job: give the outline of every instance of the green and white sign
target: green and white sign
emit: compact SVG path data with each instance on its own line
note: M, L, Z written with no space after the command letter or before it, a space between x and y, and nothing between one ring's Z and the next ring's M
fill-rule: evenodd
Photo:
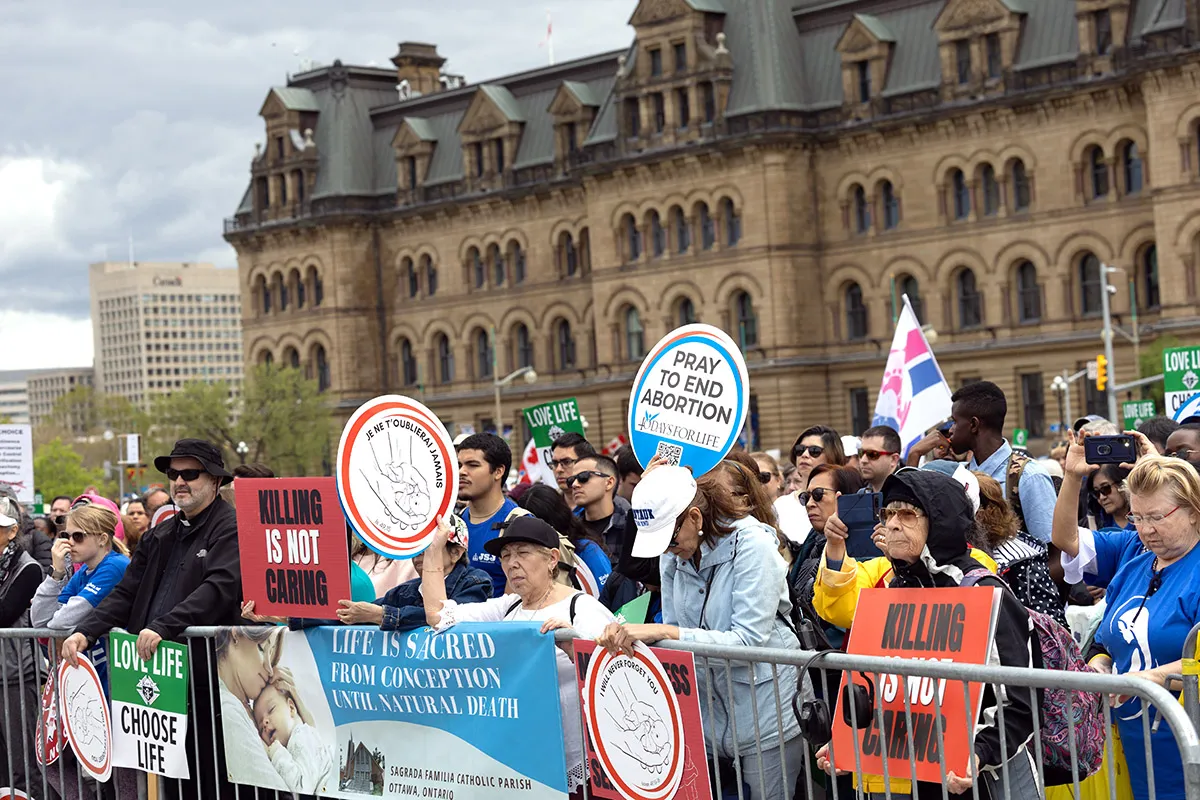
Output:
M1200 393L1200 346L1164 349L1163 358L1165 414L1173 418L1176 411L1193 396Z
M1122 413L1124 424L1123 430L1133 430L1152 417L1157 413L1154 401L1150 399L1144 400L1122 402Z
M1025 448L1028 444L1029 434L1027 429L1016 428L1014 430L1011 445L1016 448Z
M541 449L550 447L555 440L567 433L584 433L583 421L575 398L569 398L523 409L525 418L532 433L535 446Z
M125 767L174 778L189 779L186 747L188 692L188 655L186 646L164 641L160 643L152 661L148 663L139 658L135 636L113 630L109 643L109 675L112 703L113 731L113 764L117 767Z

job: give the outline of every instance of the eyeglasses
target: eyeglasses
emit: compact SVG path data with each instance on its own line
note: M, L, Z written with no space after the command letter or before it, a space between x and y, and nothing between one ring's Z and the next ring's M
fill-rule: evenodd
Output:
M1179 510L1180 506L1176 506L1170 511L1164 514L1160 514L1144 515L1131 513L1127 514L1127 520L1137 528L1147 523L1156 526Z
M572 467L580 460L576 458L564 458L562 459L555 459L550 461L550 466L554 469Z
M880 519L882 523L887 524L891 519L896 518L901 525L913 525L921 517L926 515L918 509L908 508L900 508L886 507L880 511Z
M169 481L173 482L181 478L186 482L192 482L196 480L203 474L205 474L205 470L201 469L186 469L182 470L168 469L166 475Z
M818 458L824 453L825 449L823 446L810 445L808 446L798 446L795 452L796 457L803 455L807 450L807 454L812 458Z
M1100 497L1107 497L1116 488L1112 483L1095 486L1092 490L1093 495Z
M568 488L572 487L576 482L584 486L593 476L603 478L611 477L601 471L587 470L566 478L565 482Z
M898 455L898 453L891 451L880 451L863 449L860 454L862 458L873 461L887 456Z
M772 478L776 476L772 472L761 471L756 474L761 484L765 485L769 484Z
M799 497L802 506L806 506L810 498L819 503L823 502L825 495L833 491L832 489L827 489L822 487L818 487L810 491L800 492Z

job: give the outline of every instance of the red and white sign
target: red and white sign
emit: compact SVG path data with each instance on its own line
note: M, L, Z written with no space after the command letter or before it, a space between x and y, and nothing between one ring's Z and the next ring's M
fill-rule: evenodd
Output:
M607 800L699 800L710 797L707 761L695 679L694 658L691 653L653 649L638 644L633 657L612 654L589 641L575 640L575 655L588 735L589 771L593 796Z
M176 515L179 511L178 507L172 503L168 503L157 509L151 519L150 528L156 527L162 523Z
M55 673L50 673L42 690L40 708L35 728L35 758L40 766L52 765L58 760L66 743L64 732L60 724L57 695L57 682ZM5 795L0 790L0 800L4 800Z
M355 411L344 428L339 446L336 475L338 492L346 514L362 540L379 554L392 559L412 558L424 551L432 540L439 522L453 511L458 485L457 457L450 436L436 416L421 403L398 394L376 397Z
M88 658L81 654L78 658L79 667L72 667L65 661L61 662L58 674L61 717L67 740L84 770L99 782L107 782L111 774L112 764L112 734L109 707L98 674Z
M7 787L0 787L0 800L30 800L29 796L20 790L18 789L11 789Z
M345 522L337 497L336 480L326 477L313 478L239 479L234 482L243 596L245 600L254 600L256 614L333 620L340 600L351 600L349 556Z

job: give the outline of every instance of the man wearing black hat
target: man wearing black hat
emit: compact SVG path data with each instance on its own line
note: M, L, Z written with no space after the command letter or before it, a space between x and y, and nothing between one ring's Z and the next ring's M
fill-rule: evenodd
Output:
M115 627L137 634L137 649L141 658L150 662L162 640L177 640L188 626L221 626L243 624L240 617L240 565L235 511L217 495L220 487L234 479L225 468L219 449L207 441L181 438L169 455L156 458L153 465L168 477L170 495L181 512L145 533L121 581L63 643L62 656L73 665L78 655ZM214 707L206 696L210 690L204 655L192 659L196 696L188 736L200 742L211 742ZM224 784L224 770L203 762L195 767L190 785L199 797L223 796L209 781ZM210 760L212 747L199 747L202 762Z

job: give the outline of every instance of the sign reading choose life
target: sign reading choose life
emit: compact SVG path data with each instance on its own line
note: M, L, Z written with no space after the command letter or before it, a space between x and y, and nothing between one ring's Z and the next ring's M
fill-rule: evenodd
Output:
M698 478L718 464L732 448L745 422L749 389L748 371L739 348L727 334L711 325L695 324L677 328L657 343L644 360L635 379L630 399L628 424L632 447L640 463L647 464L657 455L669 463L689 467Z
M345 426L339 445L336 476L338 493L347 516L364 543L383 556L394 559L409 559L423 552L432 540L439 522L453 510L458 486L457 460L451 438L439 419L421 403L400 395L387 395L374 398L355 411Z

